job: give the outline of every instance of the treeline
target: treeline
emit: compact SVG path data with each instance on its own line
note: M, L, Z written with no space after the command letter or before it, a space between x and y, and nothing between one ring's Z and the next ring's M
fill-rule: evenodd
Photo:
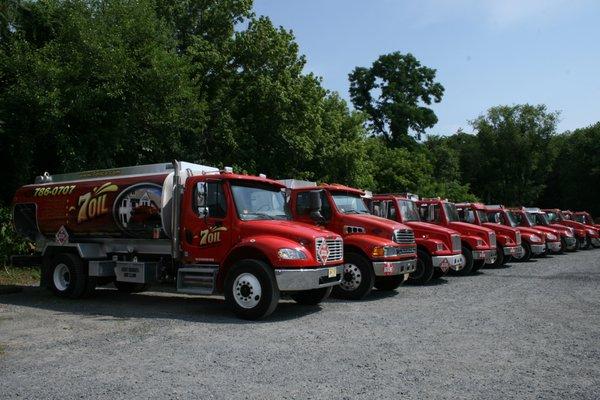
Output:
M444 88L436 79L436 70L425 67L411 54L392 53L383 55L371 65L348 71L352 108L337 94L323 88L320 78L304 71L305 57L300 54L293 33L252 12L252 0L6 0L0 4L0 156L2 160L0 204L8 205L15 189L46 170L52 173L166 161L178 159L218 166L233 166L238 170L280 178L293 177L318 181L339 182L380 192L409 191L424 195L510 204L538 204L587 209L599 215L598 197L600 125L558 135L556 129L558 115L542 106L519 105L495 107L471 122L474 134L459 132L450 136L423 136L438 120L430 105L443 100Z

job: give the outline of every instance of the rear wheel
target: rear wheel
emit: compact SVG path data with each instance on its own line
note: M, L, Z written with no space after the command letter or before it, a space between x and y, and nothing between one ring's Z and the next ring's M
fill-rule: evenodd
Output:
M345 257L344 270L341 283L333 288L333 296L341 298L355 300L360 300L369 294L374 286L375 282L375 276L372 264L369 260L362 256L354 253L348 253Z
M451 274L462 276L469 275L473 272L474 262L471 249L464 245L463 244L461 254L463 258L463 265L464 265L462 269L458 271L451 270Z
M79 298L85 296L88 292L88 278L86 269L84 263L78 255L68 253L64 253L56 256L49 262L46 269L48 286L57 296L69 298Z
M149 289L150 285L149 284L137 283L127 282L115 281L114 284L117 289L121 292L126 293L138 293L143 292Z
M305 305L316 305L320 303L326 299L331 294L333 287L328 287L326 288L322 288L297 292L295 292L290 295L293 300L300 304Z
M266 317L274 311L279 301L280 294L273 271L270 266L259 260L246 259L240 261L234 265L227 275L225 282L225 299L236 315L243 319L254 320Z
M398 288L404 281L404 275L393 275L395 276L383 277L376 277L374 287L381 291L392 291Z
M415 284L424 284L431 280L433 276L434 272L434 268L432 262L431 256L425 251L418 249L417 252L417 259L416 270L410 274L408 279L408 283Z

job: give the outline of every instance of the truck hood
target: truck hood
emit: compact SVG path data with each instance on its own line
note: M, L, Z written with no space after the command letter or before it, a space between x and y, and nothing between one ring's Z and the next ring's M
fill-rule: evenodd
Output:
M386 237L390 237L394 230L399 230L406 229L411 230L411 228L395 221L373 215L361 214L344 214L342 220L344 225L365 227L367 233L379 236L384 232Z
M447 235L449 236L453 234L459 234L455 230L451 229L441 226L425 222L415 221L410 222L406 222L406 225L413 229L417 235L422 232L439 234L440 235Z
M504 225L497 224L487 222L489 223L483 223L482 226L489 228L493 230L498 234L503 234L511 237L511 239L515 240L518 229Z
M267 235L271 235L288 238L295 241L306 240L311 242L318 237L338 238L340 236L319 226L311 225L299 222L295 222L283 220L256 220L254 221L245 221L241 226L241 230L242 236Z
M489 229L489 228L469 223L463 222L450 222L449 227L463 234L468 234L470 233L485 238L486 242L488 241L489 233L493 233L493 230Z
M521 231L522 234L534 234L540 236L540 235L545 236L544 233L546 233L544 230L536 228L526 227L522 227L520 226L516 228ZM546 232L549 233L557 234L559 233L550 232Z
M560 230L549 226L536 225L536 226L532 228L530 226L529 228L519 227L521 229L532 229L537 230L542 232L551 233L555 235L560 236L561 232Z

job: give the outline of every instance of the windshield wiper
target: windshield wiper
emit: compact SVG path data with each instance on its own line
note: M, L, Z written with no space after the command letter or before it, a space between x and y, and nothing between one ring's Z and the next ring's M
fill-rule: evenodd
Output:
M347 214L360 214L357 210L353 209L349 210L345 210L344 213Z
M254 215L256 216L265 217L269 219L274 219L276 218L270 215L265 213L255 212L249 212L244 215Z

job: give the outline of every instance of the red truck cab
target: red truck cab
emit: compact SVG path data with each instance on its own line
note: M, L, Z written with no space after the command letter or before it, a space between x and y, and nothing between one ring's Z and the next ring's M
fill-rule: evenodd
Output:
M417 197L413 195L399 194L378 194L366 199L372 213L377 216L393 220L406 225L413 229L416 239L418 258L416 271L410 275L409 282L423 284L434 278L442 277L449 269L460 271L463 267L464 259L462 255L461 236L457 231L441 226L421 221L416 201Z
M494 266L500 266L509 262L513 256L522 257L523 250L521 246L521 234L518 229L492 222L488 218L486 206L480 203L459 203L455 205L461 221L474 224L492 229L496 233L497 247L497 257Z
M416 243L412 229L402 224L372 215L362 197L365 193L361 190L346 186L334 184L323 184L318 186L313 182L300 181L288 179L283 181L290 189L290 208L294 221L316 224L341 235L344 239L344 271L342 281L334 290L334 296L350 299L362 299L375 287L381 290L394 290L408 278L409 274L416 270Z
M475 272L486 264L494 264L497 258L496 239L495 232L491 229L482 226L461 222L456 207L454 203L438 198L424 198L416 202L419 208L421 220L427 222L442 226L459 232L461 236L461 251L464 258L464 268L457 273L464 275L470 274Z
M520 255L513 255L513 258L518 261L527 261L533 256L540 256L545 255L547 251L556 252L560 251L561 244L560 239L560 235L546 232L530 227L520 225L515 217L501 205L487 205L486 207L488 220L492 223L500 224L518 229L521 233L521 246L523 250Z
M511 212L515 218L519 223L520 226L532 227L550 234L559 236L561 241L561 247L559 253L566 251L577 251L577 241L575 237L573 229L562 225L554 224L550 223L547 215L538 208L532 207L511 208Z
M117 289L127 292L139 292L147 289L149 284L173 284L177 292L202 295L224 294L227 303L238 316L249 320L267 316L276 308L281 293L287 293L301 304L317 304L329 295L332 287L341 281L343 269L343 241L341 236L318 226L292 221L286 202L285 185L262 176L249 176L199 165L174 161L168 163L42 176L38 177L35 184L21 187L13 198L13 220L16 230L36 243L36 251L43 264L42 283L60 297L78 298L91 293L96 286L114 283Z
M568 218L568 212L564 212L559 209L543 209L542 211L546 213L551 223L558 224L573 228L578 242L578 249L589 249L591 246L592 239L598 239L599 236L597 231L591 228L586 227L585 225L581 223Z
M590 213L585 211L573 212L573 220L574 220L583 224L587 227L594 229L600 234L600 224L595 224L593 219ZM592 245L595 247L600 247L600 239L595 237L592 241Z

